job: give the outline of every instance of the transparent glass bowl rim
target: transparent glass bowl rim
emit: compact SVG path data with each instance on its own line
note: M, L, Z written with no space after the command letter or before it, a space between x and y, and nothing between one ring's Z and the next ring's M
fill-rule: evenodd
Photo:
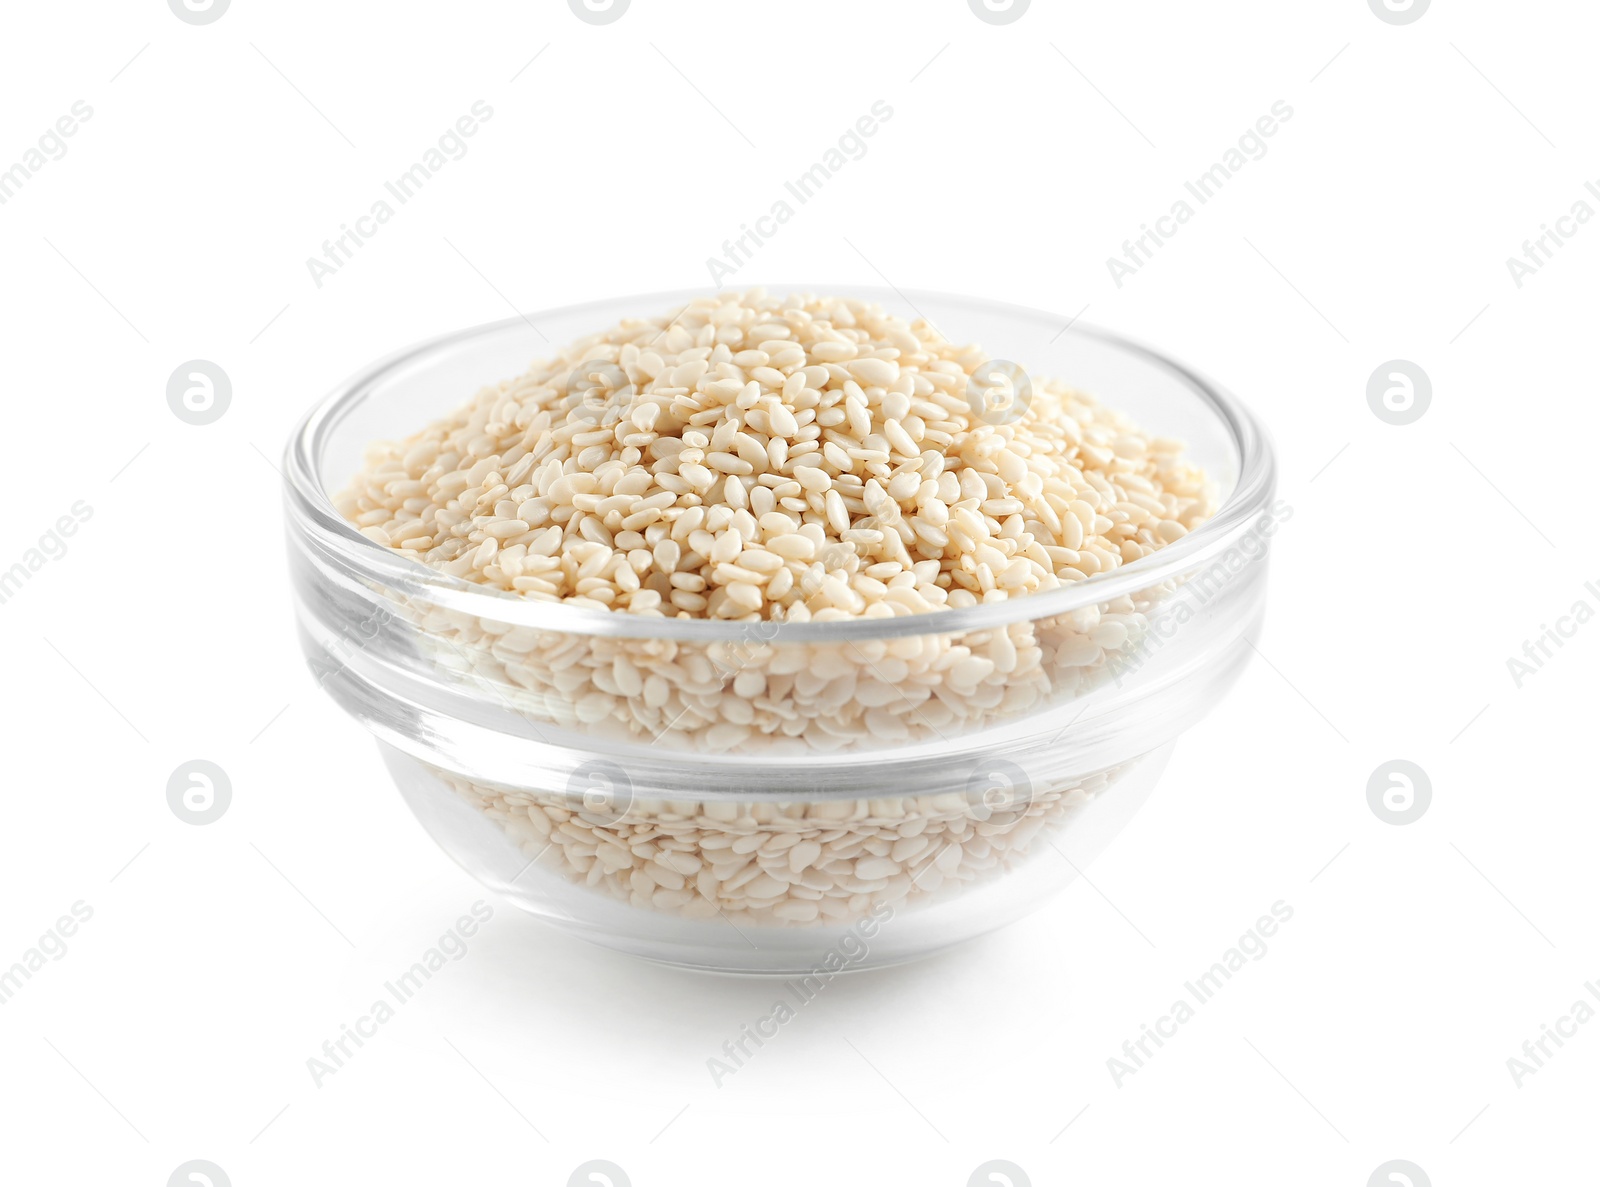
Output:
M1238 481L1216 514L1191 533L1139 560L1057 590L970 607L919 614L830 622L780 623L658 617L584 608L524 596L455 578L366 538L336 510L318 475L326 438L394 372L444 349L454 349L542 318L633 308L670 308L706 294L704 290L672 290L565 306L442 334L404 348L367 365L314 405L298 422L284 453L284 480L291 523L350 570L441 609L503 623L582 636L679 640L706 643L798 644L889 639L985 630L1016 622L1059 617L1150 587L1206 565L1229 550L1266 508L1275 486L1275 462L1269 436L1255 415L1228 391L1176 360L1121 335L1075 321L1062 333L1108 345L1180 379L1224 424L1238 457ZM1061 317L1023 306L948 293L840 285L765 285L769 292L826 293L872 300L968 304L996 314L1060 321ZM1115 391L1090 392L1115 410ZM474 393L459 393L461 403Z

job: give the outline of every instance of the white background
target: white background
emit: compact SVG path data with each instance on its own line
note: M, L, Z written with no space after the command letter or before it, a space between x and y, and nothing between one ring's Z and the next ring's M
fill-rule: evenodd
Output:
M1363 3L1035 3L1014 25L983 24L962 0L788 4L638 0L618 23L593 28L555 0L440 6L240 1L203 28L142 2L10 5L0 51L0 169L11 165L80 98L95 114L0 210L0 306L8 368L0 568L10 567L79 499L94 515L0 611L7 670L8 811L0 842L0 965L15 960L79 899L94 916L0 1011L5 1180L160 1185L186 1159L212 1159L236 1183L559 1183L588 1158L615 1161L634 1183L962 1183L983 1160L1010 1159L1034 1182L1360 1184L1386 1159L1411 1159L1438 1185L1573 1182L1592 1167L1600 1023L1585 1026L1518 1088L1505 1063L1600 978L1593 908L1595 625L1585 626L1519 690L1505 662L1600 580L1595 534L1594 222L1519 289L1504 261L1599 182L1590 6L1440 0L1414 25L1387 25ZM838 981L719 1089L705 1061L772 1004L772 985L662 970L568 940L500 907L470 949L320 1089L305 1063L481 895L410 820L367 738L312 687L293 640L282 557L277 458L294 417L364 361L445 329L622 293L708 284L706 262L880 98L895 110L877 137L736 276L958 291L1076 314L1166 348L1245 397L1273 427L1293 519L1279 532L1263 657L1178 751L1152 801L1084 880L1010 930L920 965ZM1255 962L1120 1089L1105 1063L1279 898L1295 915ZM320 289L304 263L481 98L495 111L469 146ZM1281 98L1295 113L1255 160L1120 289L1105 263ZM179 822L164 799L168 773L192 757L219 762L233 781L231 809L207 828ZM165 404L167 376L194 357L227 370L233 404L215 425L182 424ZM1432 377L1433 404L1417 423L1394 428L1367 408L1367 376L1398 356ZM1397 828L1368 810L1368 774L1396 756L1422 765L1434 790L1426 816Z

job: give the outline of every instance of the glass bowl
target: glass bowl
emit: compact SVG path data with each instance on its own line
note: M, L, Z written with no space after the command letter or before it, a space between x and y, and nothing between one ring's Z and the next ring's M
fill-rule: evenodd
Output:
M373 363L313 407L291 436L285 460L288 548L300 642L320 687L372 732L402 796L439 845L478 880L525 910L582 938L645 958L715 971L798 976L801 987L841 971L911 960L994 929L1036 908L1106 846L1153 790L1177 737L1216 704L1247 662L1263 615L1269 539L1288 510L1275 502L1272 448L1254 416L1218 386L1139 344L1043 312L948 294L793 286L866 299L1096 396L1152 434L1181 438L1215 483L1219 510L1196 530L1144 558L1050 592L930 613L834 622L750 623L639 616L528 599L454 578L368 540L337 512L331 497L354 475L369 441L402 438L565 343L630 317L660 317L698 293L652 294L556 310L445 335Z

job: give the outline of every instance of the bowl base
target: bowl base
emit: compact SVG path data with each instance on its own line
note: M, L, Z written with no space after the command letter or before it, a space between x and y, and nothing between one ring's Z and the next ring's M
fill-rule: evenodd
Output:
M1039 832L1014 864L977 882L952 886L911 905L881 903L855 920L778 927L739 922L721 911L699 919L634 906L574 881L539 856L531 857L494 822L449 787L434 770L390 746L380 744L384 759L410 808L438 844L472 876L515 905L575 937L634 957L674 967L735 975L789 978L800 1000L838 974L913 962L993 931L1037 909L1105 849L1152 793L1176 743L1170 742L1133 763L1113 785L1053 829Z

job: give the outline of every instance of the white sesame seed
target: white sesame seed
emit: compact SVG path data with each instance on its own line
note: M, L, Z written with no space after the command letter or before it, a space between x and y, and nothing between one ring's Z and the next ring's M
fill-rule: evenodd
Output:
M845 364L850 375L864 386L886 387L899 377L899 367L890 360L869 357L852 360Z
M778 436L788 439L794 439L799 434L799 425L793 412L781 404L769 408L767 419L773 433Z

